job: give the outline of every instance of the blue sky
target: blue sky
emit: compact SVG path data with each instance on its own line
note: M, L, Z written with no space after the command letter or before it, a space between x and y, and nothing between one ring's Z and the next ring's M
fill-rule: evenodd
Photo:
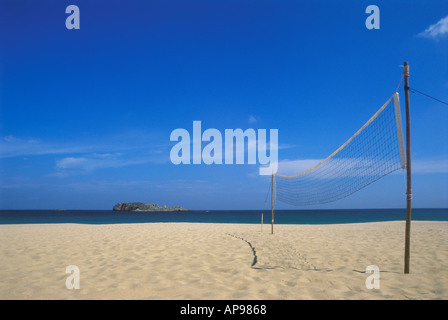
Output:
M403 61L410 61L410 86L446 101L448 96L448 5L446 1L251 1L244 0L171 1L46 1L0 0L0 209L110 209L115 203L136 201L183 206L194 209L259 209L270 206L265 201L271 177L258 175L259 165L173 165L170 160L170 133L178 127L192 132L193 121L201 120L203 129L278 129L280 169L282 163L325 158L349 138L393 93L401 77ZM411 94L413 185L414 207L448 207L448 107L421 95ZM388 176L350 197L334 203L310 208L381 208L405 206L403 173ZM73 3L80 8L80 30L67 30L65 8ZM380 30L368 30L364 24L369 15L364 11L372 3L380 8ZM399 90L404 111L403 84ZM278 202L277 208L294 209Z

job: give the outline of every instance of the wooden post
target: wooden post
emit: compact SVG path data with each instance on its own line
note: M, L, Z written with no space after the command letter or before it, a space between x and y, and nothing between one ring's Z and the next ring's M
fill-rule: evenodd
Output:
M274 186L274 173L272 173L271 190L271 234L273 234L274 215L274 200L273 196L274 192L273 190Z
M262 210L261 217L261 232L263 232L263 212Z
M403 71L404 80L405 98L406 127L406 165L407 185L406 196L407 196L406 213L405 243L404 271L405 275L409 273L410 251L410 238L411 216L412 189L411 180L411 162L410 121L410 114L409 91L409 67L408 62L404 62Z

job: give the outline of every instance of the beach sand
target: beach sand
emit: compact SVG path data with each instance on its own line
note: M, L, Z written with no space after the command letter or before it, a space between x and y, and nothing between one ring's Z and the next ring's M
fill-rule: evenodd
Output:
M405 222L387 222L332 225L274 225L274 234L270 235L270 225L265 224L262 232L258 224L162 223L98 225L66 224L0 225L0 299L234 299L410 299L448 299L448 222L431 222L413 221L411 231L411 255L410 274L403 274L404 237ZM79 267L80 289L66 289L66 268L69 264ZM371 275L364 272L369 264L379 267L379 289L366 289L366 279Z

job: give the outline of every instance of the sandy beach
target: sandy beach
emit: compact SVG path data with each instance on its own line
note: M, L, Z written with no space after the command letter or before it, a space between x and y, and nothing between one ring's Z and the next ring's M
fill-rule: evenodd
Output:
M68 224L0 225L0 299L261 299L448 299L448 222L434 222L412 221L410 274L403 274L404 236L405 221L331 225L275 225L274 234L270 235L270 225L264 225L263 232L258 224L158 223L98 225ZM71 275L65 272L68 265L76 265L79 269L80 289L67 290L66 279ZM371 275L364 272L370 264L379 267L379 289L366 289L366 279Z

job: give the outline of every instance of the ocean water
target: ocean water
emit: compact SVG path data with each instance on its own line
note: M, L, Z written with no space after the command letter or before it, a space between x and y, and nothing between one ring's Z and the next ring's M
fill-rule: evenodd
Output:
M64 211L48 210L0 210L0 224L23 224L58 223L104 224L174 222L209 223L249 223L260 224L262 211L265 224L271 224L271 212L259 210L222 210L175 212L123 212L107 210L68 210ZM345 209L343 210L275 210L274 224L333 224L390 221L406 221L406 209ZM438 209L432 209L414 208L412 212L412 220L441 221L448 221L448 208Z

